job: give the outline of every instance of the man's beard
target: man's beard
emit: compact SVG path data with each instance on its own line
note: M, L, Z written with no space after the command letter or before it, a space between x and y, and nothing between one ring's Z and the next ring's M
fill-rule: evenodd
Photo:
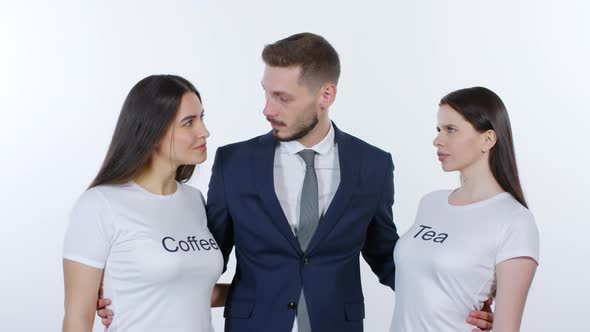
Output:
M301 123L298 128L296 132L289 136L285 137L279 137L276 130L273 130L273 133L276 139L283 142L295 141L300 139L307 135L310 131L314 129L319 122L319 117L316 113L315 116L307 123Z

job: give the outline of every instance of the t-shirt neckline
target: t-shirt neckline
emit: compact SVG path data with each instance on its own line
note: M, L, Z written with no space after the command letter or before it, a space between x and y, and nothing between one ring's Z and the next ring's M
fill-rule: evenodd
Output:
M448 208L455 209L463 209L484 206L492 202L505 197L511 196L511 194L507 192L502 192L494 195L488 198L475 202L469 204L461 205L454 205L450 203L449 202L450 195L456 190L449 190L447 194L445 196L445 204Z
M134 181L130 179L129 184L130 186L141 192L145 195L150 197L153 198L161 200L168 200L172 199L178 195L181 190L181 185L182 184L177 181L176 182L176 191L170 194L159 194L149 191L138 184Z

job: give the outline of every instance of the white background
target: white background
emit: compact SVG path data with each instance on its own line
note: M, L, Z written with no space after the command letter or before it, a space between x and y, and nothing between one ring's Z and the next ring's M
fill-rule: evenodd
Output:
M483 84L503 97L511 117L523 186L541 233L541 263L528 299L522 331L570 331L587 329L590 288L587 282L590 190L588 153L590 78L590 4L586 1L516 1L434 0L345 2L341 1L232 1L143 1L3 1L0 7L0 148L1 220L0 327L2 331L59 331L63 314L63 285L61 251L67 215L75 199L88 186L103 160L122 102L134 83L152 73L177 73L191 80L202 93L210 133L210 159L199 167L192 183L206 193L214 150L219 146L264 133L270 129L262 114L264 100L260 82L263 66L259 56L264 45L297 32L310 31L324 35L341 54L342 72L337 98L330 115L340 128L392 153L396 167L394 216L401 234L412 224L419 197L432 190L457 186L457 175L441 172L431 141L434 137L437 103L444 94L459 88ZM365 330L372 332L387 331L393 311L394 293L379 284L363 260L362 269L366 308ZM212 311L217 331L222 331L222 310ZM231 281L233 264L221 280Z

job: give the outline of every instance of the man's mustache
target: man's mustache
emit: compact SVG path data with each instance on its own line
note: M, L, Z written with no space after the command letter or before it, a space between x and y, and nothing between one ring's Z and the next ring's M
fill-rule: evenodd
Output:
M275 120L268 117L266 117L266 120L272 124L283 126L287 125L286 124L282 122L278 121Z

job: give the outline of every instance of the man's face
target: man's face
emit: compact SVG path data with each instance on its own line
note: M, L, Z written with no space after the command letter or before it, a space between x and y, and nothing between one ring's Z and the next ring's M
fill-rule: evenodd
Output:
M317 125L321 108L320 103L319 91L313 91L305 85L299 83L299 79L301 70L301 66L291 67L276 67L266 66L262 81L262 85L265 92L266 101L263 113L266 118L272 125L274 136L281 141L290 141L297 140L305 136Z

